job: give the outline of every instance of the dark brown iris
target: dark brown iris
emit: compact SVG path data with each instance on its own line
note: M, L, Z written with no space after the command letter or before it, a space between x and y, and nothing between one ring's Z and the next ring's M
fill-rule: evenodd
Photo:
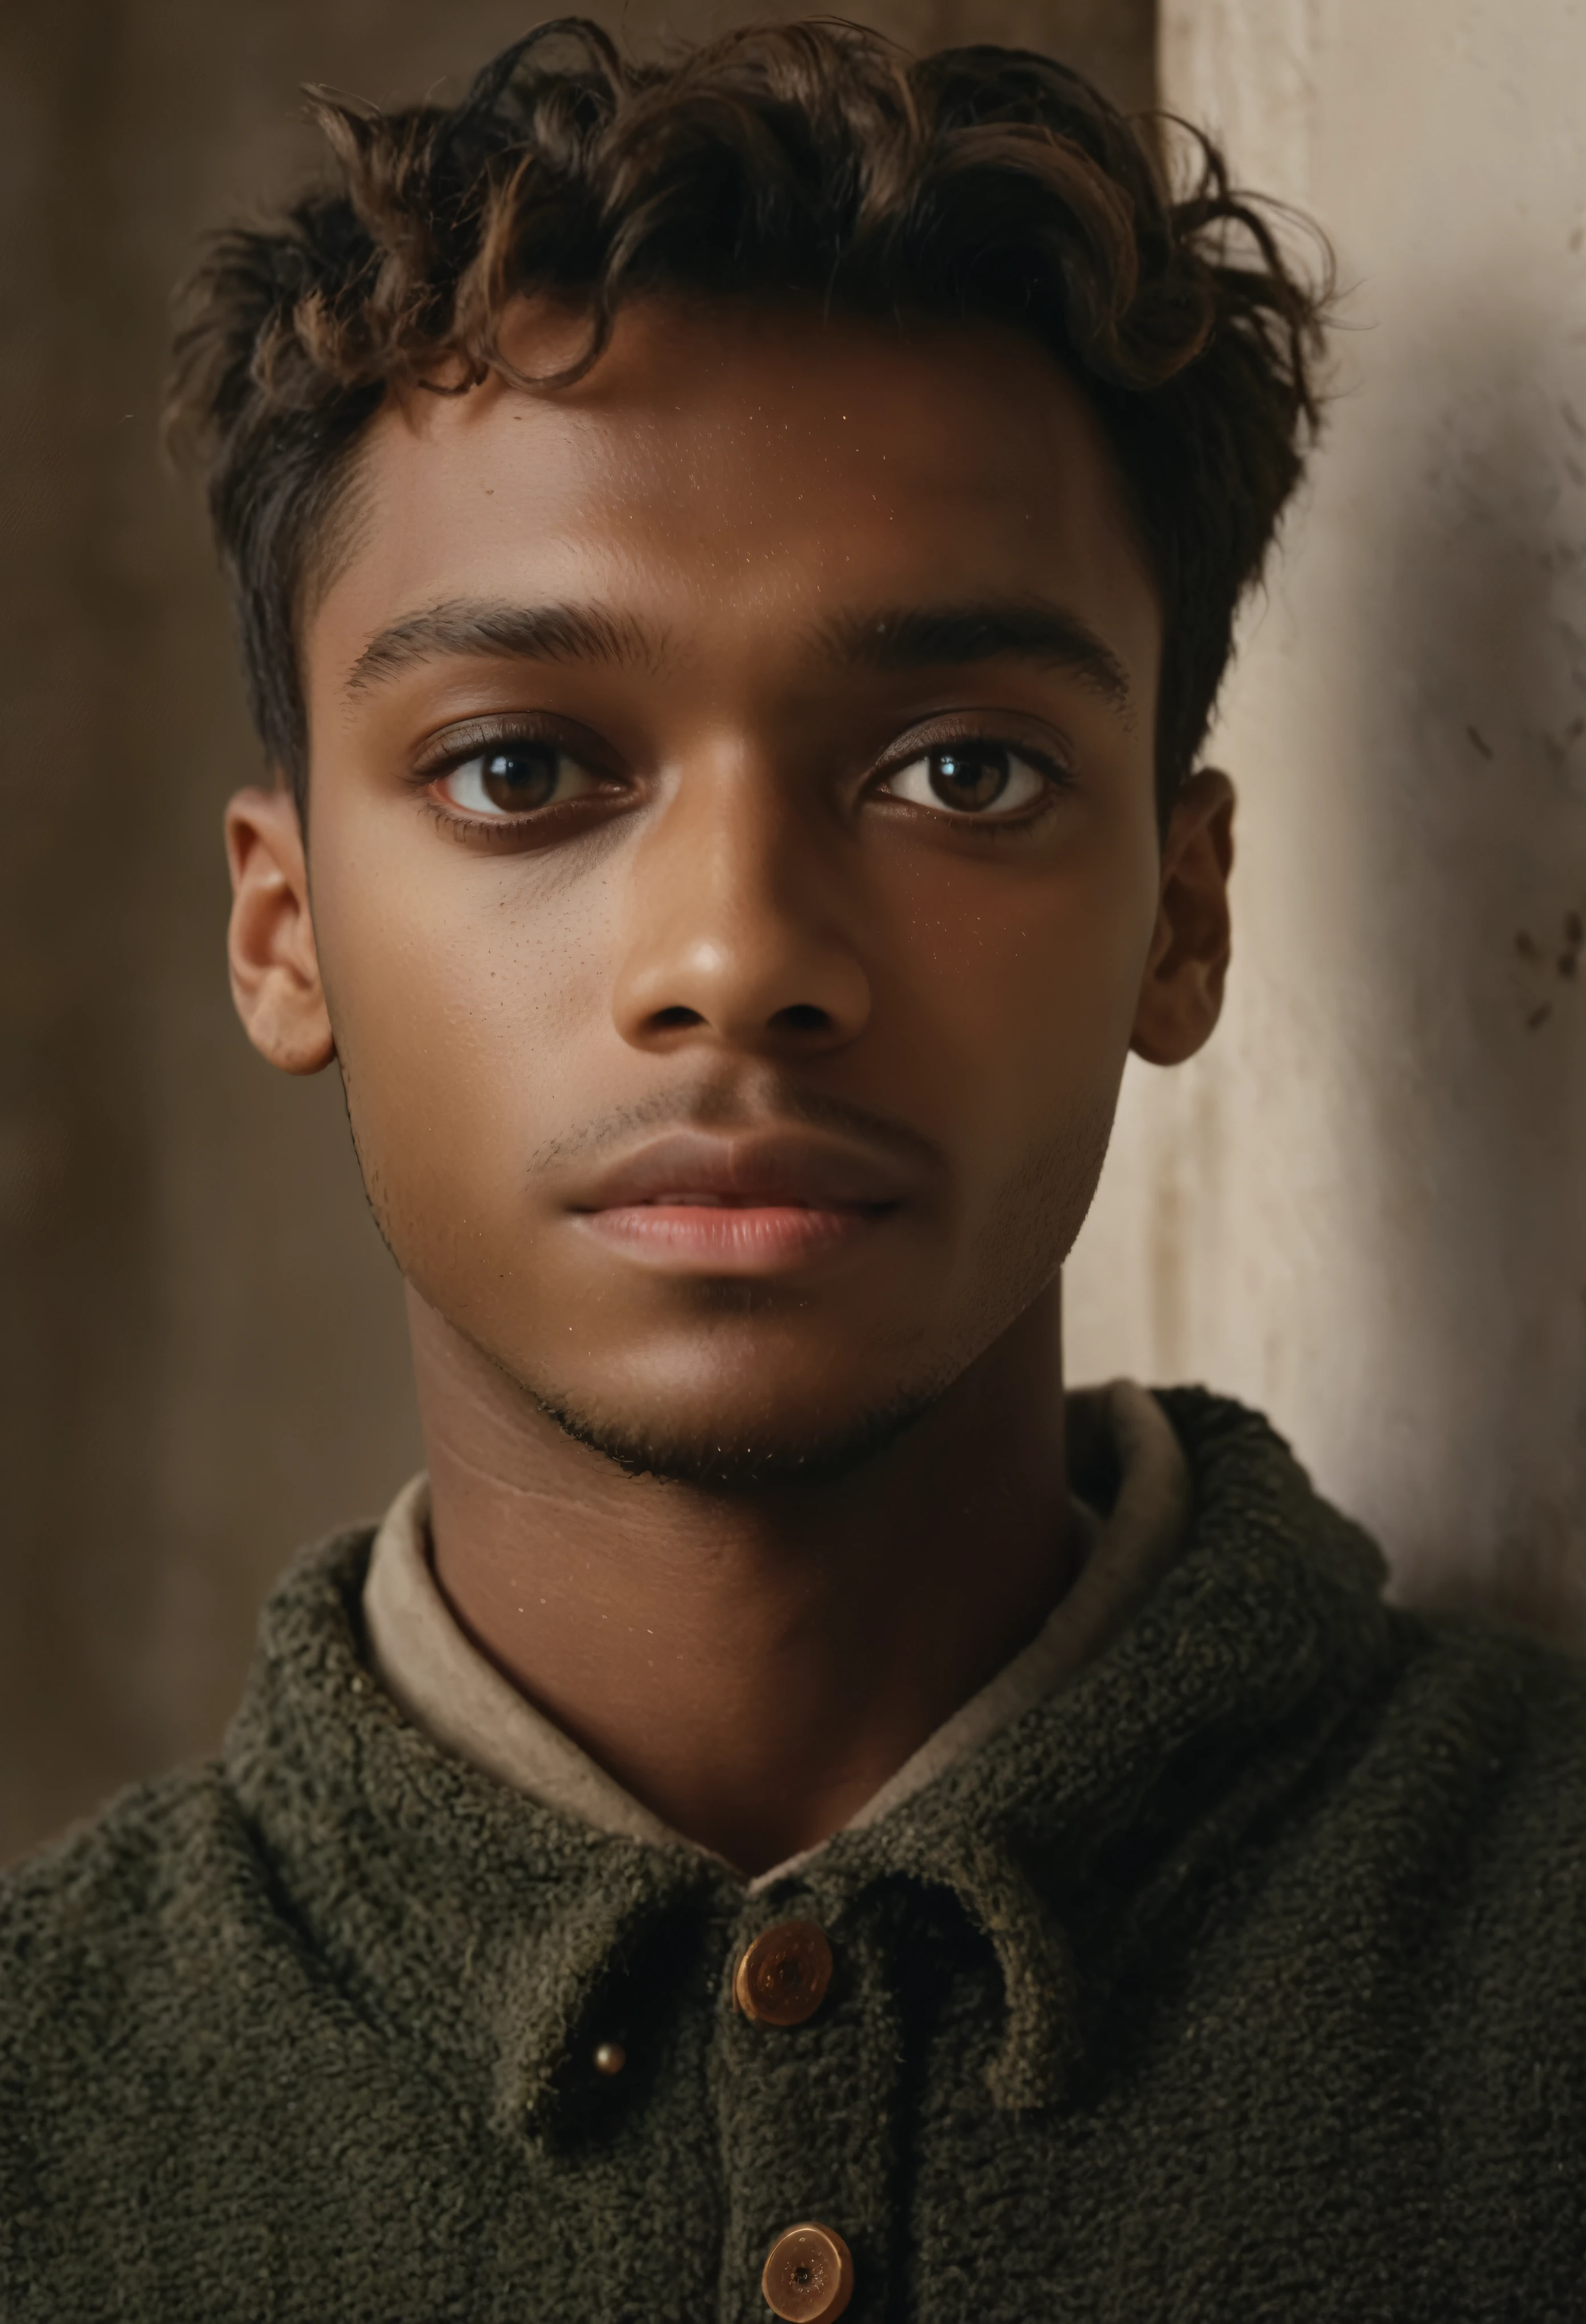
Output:
M550 744L522 742L485 752L481 762L481 782L484 792L493 806L507 813L525 812L544 806L555 794L560 770L561 753Z
M943 748L930 752L928 761L931 788L945 806L961 810L982 809L994 805L1008 785L1010 775L1010 753L1000 745L988 742Z

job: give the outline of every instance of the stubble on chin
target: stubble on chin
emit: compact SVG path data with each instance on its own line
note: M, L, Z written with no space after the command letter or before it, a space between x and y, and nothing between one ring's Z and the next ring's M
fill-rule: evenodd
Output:
M581 1407L575 1397L519 1382L539 1410L572 1441L615 1465L622 1473L726 1494L749 1494L827 1484L853 1473L881 1456L924 1417L945 1390L946 1382L902 1393L842 1423L799 1437L779 1435L770 1427L736 1433L669 1431L657 1425L638 1425Z

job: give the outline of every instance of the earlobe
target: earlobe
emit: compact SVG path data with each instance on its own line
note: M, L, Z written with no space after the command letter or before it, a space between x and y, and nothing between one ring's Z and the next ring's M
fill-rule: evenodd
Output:
M1174 803L1163 849L1157 915L1139 995L1130 1047L1148 1062L1166 1065L1183 1063L1204 1046L1220 1016L1231 947L1228 886L1233 854L1234 789L1227 776L1215 769L1201 769L1185 781Z
M311 917L302 833L295 800L286 788L253 788L238 792L228 804L224 829L234 897L227 941L233 1001L250 1039L268 1062L290 1074L310 1074L323 1069L336 1051L320 978Z

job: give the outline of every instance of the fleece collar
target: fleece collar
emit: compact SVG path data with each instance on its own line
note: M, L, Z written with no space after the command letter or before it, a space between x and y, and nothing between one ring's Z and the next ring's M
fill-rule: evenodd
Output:
M1076 1680L872 1824L841 1833L792 1874L752 1894L729 1868L695 1850L602 1831L446 1756L404 1719L370 1674L358 1612L372 1535L340 1536L295 1564L267 1605L251 1683L225 1748L226 1774L300 1939L346 2001L423 2055L435 2078L530 2130L550 2119L558 2073L612 1969L678 1916L717 1923L726 1960L760 1929L796 1911L840 1934L844 1920L881 1883L949 1893L995 1951L1006 1996L1005 2032L991 2076L997 2103L1021 2108L1061 2100L1102 2001L1164 1920L1192 1899L1244 1827L1295 1783L1385 1671L1392 1655L1379 1554L1366 1537L1318 1498L1282 1443L1257 1415L1195 1390L1160 1397L1187 1456L1194 1496L1187 1549L1123 1636Z

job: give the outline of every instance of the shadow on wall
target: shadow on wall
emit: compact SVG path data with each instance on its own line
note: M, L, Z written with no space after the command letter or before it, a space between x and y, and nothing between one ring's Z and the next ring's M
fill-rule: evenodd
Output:
M1375 505L1376 604L1362 591L1343 633L1360 679L1354 744L1374 778L1361 798L1361 943L1377 969L1377 1027L1361 1059L1367 1151L1380 1182L1369 1189L1385 1312L1379 1325L1416 1374L1399 1447L1418 1483L1397 1508L1392 1536L1402 1588L1420 1597L1473 1601L1586 1645L1586 331L1573 341L1474 285L1451 313L1429 315L1417 335L1415 399L1356 486Z
M1586 1647L1586 441L1579 334L1531 279L1508 296L1455 244L1428 257L1423 243L1407 271L1382 253L1369 290L1375 318L1343 346L1351 373L1267 600L1251 608L1212 756L1232 769L1241 794L1233 968L1225 1021L1204 1055L1175 1074L1131 1065L1103 1186L1068 1272L1069 1343L1077 1373L1205 1379L1268 1412L1332 1499L1364 1522L1387 1549L1400 1598L1480 1608ZM1425 294L1420 271L1441 261L1449 288Z

